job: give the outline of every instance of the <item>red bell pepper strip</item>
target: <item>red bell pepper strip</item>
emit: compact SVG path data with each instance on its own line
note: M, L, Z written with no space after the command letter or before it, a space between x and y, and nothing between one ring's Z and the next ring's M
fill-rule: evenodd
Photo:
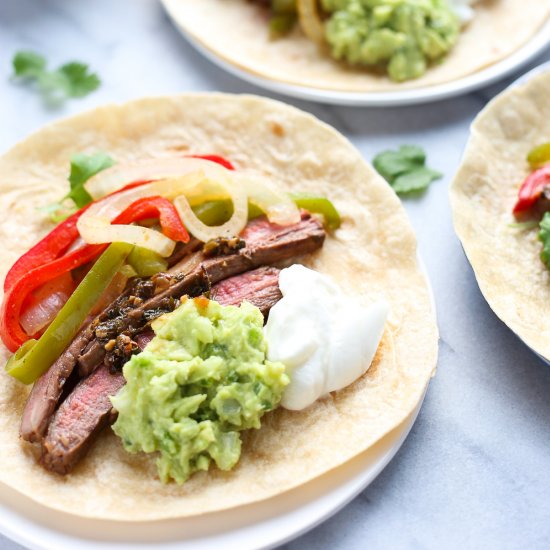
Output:
M229 170L235 170L235 169L231 162L224 158L220 156L216 155L188 155L188 157L193 158L197 158L211 161L219 164Z
M16 261L9 271L4 282L4 292L8 292L9 288L21 277L26 275L30 270L44 265L61 256L73 243L79 235L76 225L79 218L87 209L90 205L87 205L59 224L38 243ZM108 196L149 183L149 181L139 181L129 184Z
M88 207L84 207L57 226L47 235L26 253L17 260L8 272L4 282L4 292L8 292L15 282L34 268L50 263L64 253L71 245L79 235L76 226L78 219Z
M546 165L531 173L524 181L519 191L518 201L516 203L513 210L513 214L517 217L531 210L542 195L545 186L550 185L550 165Z
M21 327L19 320L24 301L33 290L58 276L94 259L105 249L108 245L88 245L71 252L57 259L30 270L13 282L5 294L0 314L0 334L4 343L13 353L33 335L27 335Z
M26 254L17 261L8 274L4 298L0 314L0 336L7 347L13 352L33 335L27 335L20 325L19 320L23 304L27 296L35 289L58 276L93 260L105 249L108 245L85 245L66 254L64 253L79 235L76 225L78 219L88 207L84 207L59 225ZM158 217L165 235L175 240L189 242L189 236L175 208L168 200L161 197L147 197L136 200L112 222L116 224L127 224L147 218Z
M169 200L159 196L146 197L136 200L113 220L112 224L127 224L149 218L158 218L164 235L173 240L187 243L190 239L189 235L183 224L175 207Z

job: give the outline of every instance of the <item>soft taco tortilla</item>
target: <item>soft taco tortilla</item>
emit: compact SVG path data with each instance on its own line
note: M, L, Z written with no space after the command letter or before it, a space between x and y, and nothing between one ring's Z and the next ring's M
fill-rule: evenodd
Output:
M108 428L83 462L69 475L63 478L44 471L36 462L29 447L18 438L18 427L28 389L0 370L0 445L2 449L1 481L45 505L70 513L91 517L131 521L190 516L265 499L292 488L326 472L368 448L404 420L417 405L435 368L437 351L437 329L426 282L417 262L415 237L403 209L394 193L341 135L312 116L280 103L254 97L207 94L138 100L122 105L111 105L50 125L13 148L0 161L0 206L7 215L0 226L3 247L2 277L15 259L49 229L36 209L64 195L70 156L76 152L107 151L116 161L188 153L220 153L233 162L238 170L269 175L283 188L320 193L332 198L343 216L342 228L328 238L321 252L306 259L311 267L333 276L344 290L366 303L385 295L392 309L386 332L370 371L353 385L319 401L306 410L297 413L281 409L264 417L262 429L245 433L242 457L234 471L198 473L182 486L160 484L152 457L126 454L120 442ZM3 347L0 360L4 363L9 354Z
M392 82L387 76L375 74L364 68L352 68L334 60L304 36L298 25L290 35L275 41L269 39L267 11L256 4L243 0L163 0L165 7L178 26L193 39L217 57L251 74L272 80L316 89L349 92L378 92L420 88L454 81L494 64L516 52L540 29L550 16L550 0L482 0L475 6L476 16L462 31L456 45L444 61L431 67L422 77L402 83Z
M530 171L526 159L528 153L533 147L550 139L550 72L546 72L522 85L508 90L491 102L474 121L462 164L451 187L451 202L455 228L474 271L481 290L494 312L529 346L546 359L550 359L550 272L540 260L541 244L537 237L537 229L521 230L509 226L515 222L512 212L521 184Z

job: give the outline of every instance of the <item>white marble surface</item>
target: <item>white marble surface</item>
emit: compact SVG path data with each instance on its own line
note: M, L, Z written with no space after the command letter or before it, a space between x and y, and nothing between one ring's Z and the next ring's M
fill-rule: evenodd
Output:
M417 422L401 450L379 478L346 508L319 527L286 546L290 549L335 548L339 549L540 548L550 548L550 370L507 330L484 302L452 228L447 194L449 182L460 160L471 120L492 96L505 87L503 83L477 93L433 105L377 110L327 107L291 100L286 100L320 117L347 135L368 159L382 149L409 142L422 145L428 152L431 165L446 174L421 199L404 201L415 228L436 296L441 336L439 368ZM221 71L202 58L179 36L155 0L0 0L0 151L5 149L49 121L108 102L148 95L200 90L267 94ZM20 48L36 48L57 64L72 58L90 62L103 78L103 86L88 98L68 102L62 109L47 110L34 92L9 82L11 55ZM13 550L20 546L0 536L0 550ZM548 51L532 65L550 59Z

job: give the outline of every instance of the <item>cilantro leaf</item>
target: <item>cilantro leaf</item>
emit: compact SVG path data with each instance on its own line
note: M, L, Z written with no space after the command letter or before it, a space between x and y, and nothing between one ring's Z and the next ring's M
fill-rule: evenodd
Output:
M376 170L389 182L400 175L415 169L417 167L423 164L410 159L396 151L387 151L381 153L374 158L373 163Z
M442 177L442 174L429 168L421 167L400 175L391 184L396 193L401 194L423 191L429 186L431 182Z
M396 151L385 151L378 154L373 160L373 164L376 170L385 178L395 191L396 193L401 194L423 191L429 186L431 182L442 177L441 173L430 169L425 166L426 158L426 154L422 148L414 145L403 145Z
M84 185L90 178L99 172L114 165L114 160L104 153L99 152L91 155L87 155L79 153L72 156L71 161L70 173L68 178L70 185L70 191L62 198L60 202L49 205L40 210L48 214L51 220L55 223L62 221L81 208L94 201L92 197L85 188Z
M405 158L420 165L424 165L426 160L426 155L424 151L421 147L414 145L401 145L398 152Z
M71 167L69 179L71 189L65 198L69 198L73 200L76 205L79 209L93 201L91 196L86 190L84 185L92 176L105 169L111 167L114 163L113 159L104 153L99 152L92 155L78 154L73 155L71 159Z
M46 60L42 55L31 51L20 51L13 57L14 76L24 78L36 82L38 88L47 102L54 103L70 97L77 98L83 97L97 89L101 83L97 74L90 72L88 65L80 62L69 62L52 71L48 71Z
M98 88L101 82L97 74L89 72L89 65L77 62L71 62L61 66L56 72L65 79L65 91L67 96L76 98L83 97Z
M543 245L543 249L541 253L541 259L550 270L550 212L546 212L540 224L539 238Z
M46 59L41 55L35 52L26 50L17 52L12 61L15 76L20 77L35 77L44 71L46 66Z

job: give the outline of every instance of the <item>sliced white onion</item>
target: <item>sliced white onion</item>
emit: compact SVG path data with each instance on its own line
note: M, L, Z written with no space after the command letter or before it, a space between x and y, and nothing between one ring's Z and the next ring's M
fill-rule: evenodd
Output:
M300 26L307 38L320 45L325 42L325 28L320 16L317 1L319 0L297 0L297 8Z
M260 208L266 215L270 222L279 225L292 225L300 221L300 213L299 209L294 202L288 195L273 188L265 179L258 176L240 176L238 182L247 195L250 202Z
M193 211L189 202L184 195L178 197L174 200L174 204L185 226L190 233L201 241L205 242L220 237L225 237L229 238L239 235L246 225L248 218L248 205L246 193L241 189L232 188L230 197L233 203L233 213L230 219L222 225L216 226L209 226L200 221Z
M44 328L49 325L57 315L72 293L75 286L69 272L63 275L46 283L41 287L33 292L30 301L21 314L20 319L20 324L28 335L36 335Z
M168 198L172 198L183 193L188 189L195 189L204 179L204 175L200 173L194 173L178 180L163 180L133 188L111 196L90 206L77 222L77 228L83 240L89 244L101 244L115 242L125 242L146 248L155 252L164 257L169 256L174 250L175 242L156 230L134 225L111 225L112 221L131 204L140 198L154 196L162 196Z
M140 198L152 196L161 196L171 200L179 196L176 206L188 231L200 240L204 241L221 236L235 236L245 227L247 220L247 195L239 186L232 184L226 173L221 172L219 180L209 180L203 172L199 171L181 177L157 181L118 193L90 206L77 222L77 227L82 238L89 244L99 244L113 242L125 242L153 250L165 258L173 252L175 242L155 230L135 225L111 225L112 221L133 202ZM200 222L192 212L192 217L186 210L191 210L190 203L207 200L213 200L228 197L233 201L234 213L231 219L221 226L209 228Z
M229 170L208 160L193 158L145 159L124 165L118 164L97 174L87 182L86 189L96 199L112 193L134 181L155 180L149 183L118 193L91 206L79 219L77 227L83 240L91 245L118 241L130 243L150 249L165 257L173 251L175 243L157 231L134 225L111 225L112 220L133 202L139 198L157 195L173 200L184 225L193 236L204 242L215 238L236 236L245 228L247 220L247 200L265 212L270 222L280 225L290 225L298 222L300 218L299 209L287 195L273 188L266 179L260 176L250 176ZM201 222L193 212L192 207L203 202L229 198L233 204L233 214L230 220L219 226L208 226Z
M209 179L216 181L223 179L229 170L214 162L204 159L180 157L169 157L171 158L144 159L126 163L116 164L109 168L100 172L88 180L84 187L95 200L103 197L133 182L166 179L171 179L197 172L201 172Z

